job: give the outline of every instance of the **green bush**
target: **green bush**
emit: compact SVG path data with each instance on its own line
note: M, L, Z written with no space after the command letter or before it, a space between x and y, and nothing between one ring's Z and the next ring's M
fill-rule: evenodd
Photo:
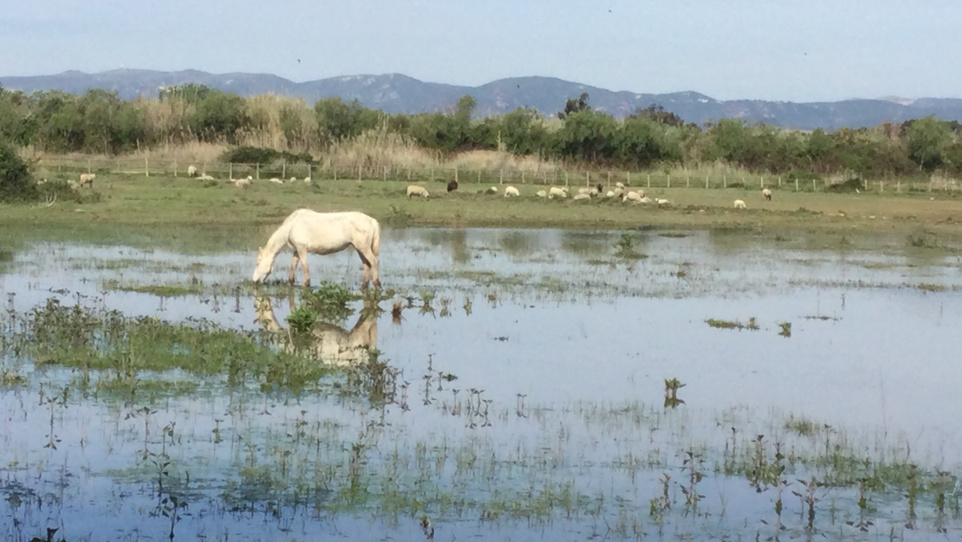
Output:
M34 201L39 197L37 186L30 176L27 166L12 147L4 143L0 143L0 202Z
M264 148L245 146L230 149L224 152L220 159L221 161L226 162L249 164L269 164L276 161L281 160L291 163L313 163L313 159L308 152L297 154L286 152L282 152L269 148Z

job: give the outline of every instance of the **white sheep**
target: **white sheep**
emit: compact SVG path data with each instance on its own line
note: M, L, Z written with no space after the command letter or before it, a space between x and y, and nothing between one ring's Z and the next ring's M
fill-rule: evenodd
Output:
M407 197L420 197L427 198L429 197L429 193L424 187L416 185L409 185L407 188Z
M194 165L190 165L187 169L187 173L188 177L193 177L197 175L197 169Z
M589 195L591 189L589 188L579 188L578 190L578 194L581 195Z
M305 177L303 180L304 183L309 184L312 182L311 178L309 177Z
M537 198L538 197L545 198L547 197L547 193L545 190L541 190L536 193Z
M613 192L613 197L619 198L623 198L625 194L625 191L623 187L618 187L617 185L615 189Z
M297 181L297 178L293 176L289 179L289 182L293 182Z
M548 190L548 195L549 199L553 199L554 197L567 198L568 192L567 188L551 187L549 191Z
M638 203L642 200L642 195L635 191L628 191L624 196L622 202L629 201L636 203Z
M232 179L232 181L237 188L248 188L252 183L253 179L250 175L246 178L236 179Z
M660 206L666 205L670 204L669 200L660 198L655 198L655 203Z
M734 208L737 209L745 209L747 208L746 204L743 200L739 199L735 199L737 200L734 200Z
M517 188L512 186L509 186L505 188L504 193L505 197L513 196L514 197L520 196L520 192Z
M619 182L617 182L615 186L617 187L615 188L624 189L625 187L625 185L623 183Z
M762 194L765 200L770 201L771 201L772 197L772 192L770 189L766 188L762 190Z
M80 174L80 178L79 185L82 186L88 186L92 188L93 184L96 174L90 173Z
M586 193L580 193L572 197L573 201L583 200L587 200L592 199L590 195Z
M278 178L271 178L270 177L269 182L276 184L284 184L284 182Z
M639 203L646 204L648 204L652 203L652 199L647 196L643 196L639 201Z
M587 194L591 197L595 197L599 196L600 191L596 187L592 187Z
M495 194L498 192L498 188L494 186L487 188L486 192L491 194Z
M73 190L79 190L80 188L80 184L76 181L71 179L67 181L68 186Z
M606 193L606 197L611 198L615 196L615 192L610 190Z
M201 174L201 175L197 177L199 181L200 180L207 181L214 180L216 179L212 176L207 174Z

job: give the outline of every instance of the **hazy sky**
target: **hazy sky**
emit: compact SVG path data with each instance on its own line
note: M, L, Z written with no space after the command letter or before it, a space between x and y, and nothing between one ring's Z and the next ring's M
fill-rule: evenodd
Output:
M92 72L124 67L162 70L197 69L218 73L235 71L271 73L298 81L353 74L401 73L426 81L476 86L503 77L534 75L552 76L615 90L656 93L695 90L719 99L750 98L798 101L836 100L854 97L962 97L962 3L957 0L765 0L597 0L574 2L567 0L273 0L83 0L0 0L0 75L41 75L73 69Z

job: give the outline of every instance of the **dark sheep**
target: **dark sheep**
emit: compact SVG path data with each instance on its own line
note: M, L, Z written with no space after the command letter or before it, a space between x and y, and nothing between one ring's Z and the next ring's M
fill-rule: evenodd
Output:
M458 188L458 183L459 182L451 180L447 185L447 192L451 192L457 190Z

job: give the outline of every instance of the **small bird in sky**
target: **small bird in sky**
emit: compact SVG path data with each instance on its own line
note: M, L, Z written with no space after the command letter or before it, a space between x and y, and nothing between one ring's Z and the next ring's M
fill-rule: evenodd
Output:
M301 59L298 58L297 61L299 63L301 63Z

